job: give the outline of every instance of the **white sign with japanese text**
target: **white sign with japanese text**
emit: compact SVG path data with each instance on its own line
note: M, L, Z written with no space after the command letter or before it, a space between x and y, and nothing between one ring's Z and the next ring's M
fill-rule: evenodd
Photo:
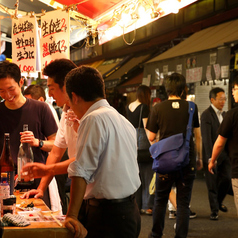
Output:
M37 54L37 48L38 36L37 32L38 28L35 16L31 17L30 16L26 16L21 18L16 19L12 19L12 61L18 65L22 73L25 72L29 73L31 72L35 72L39 70L37 66L36 65L38 55Z
M187 83L191 83L201 81L202 77L202 69L204 68L200 67L196 67L198 68L187 69L186 72L186 81Z
M213 67L214 67L215 75L215 79L220 79L221 72L220 65L218 64L214 64Z
M42 69L48 64L52 61L59 58L65 58L69 59L69 54L70 50L69 46L70 34L70 23L69 12L64 11L60 10L55 10L57 11L52 11L47 13L41 17L41 39L40 43L41 53L41 61Z

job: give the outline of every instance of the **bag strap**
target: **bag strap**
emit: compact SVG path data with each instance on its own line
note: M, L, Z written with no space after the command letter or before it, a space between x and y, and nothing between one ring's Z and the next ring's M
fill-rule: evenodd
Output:
M189 102L188 109L189 117L186 133L186 142L185 142L187 147L189 147L190 138L192 133L192 126L193 116L195 109L195 104L193 102L189 101L188 104Z
M141 121L142 117L142 113L143 105L141 104L140 114L139 119L138 131L137 136L137 145L139 149L139 136Z
M143 105L141 105L140 113L139 120L139 124L138 128L140 128L142 116L142 113Z

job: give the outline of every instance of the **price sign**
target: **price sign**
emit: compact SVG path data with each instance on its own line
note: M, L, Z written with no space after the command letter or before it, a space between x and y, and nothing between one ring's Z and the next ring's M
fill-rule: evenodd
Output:
M17 64L20 68L22 73L23 72L28 72L26 73L34 72L36 71L37 51L37 30L38 28L35 16L31 17L30 16L26 16L21 18L15 19L12 20L12 61Z
M69 13L65 11L59 10L55 10L57 11L52 11L47 13L43 16L41 18L41 41L40 45L41 51L41 62L42 68L43 68L48 64L55 59L60 58L68 58L69 60L69 42L70 36L69 17Z

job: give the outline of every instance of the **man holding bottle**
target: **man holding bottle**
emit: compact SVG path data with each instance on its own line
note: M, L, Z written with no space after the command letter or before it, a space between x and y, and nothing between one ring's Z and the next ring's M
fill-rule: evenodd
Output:
M40 184L36 190L32 190L24 194L24 198L28 198L33 195L36 198L41 198L49 184L54 175L65 174L67 173L67 168L70 163L75 160L76 149L77 133L76 133L79 122L75 121L72 126L67 125L66 115L69 108L68 99L64 84L65 76L73 69L77 67L71 60L63 58L55 60L46 66L43 70L43 75L48 76L47 83L49 90L49 96L52 96L59 107L63 107L63 111L59 125L59 126L53 147L47 159L46 165L41 164L37 163L32 164L34 168L39 168L39 174L35 177L42 177ZM67 148L68 155L69 159L60 163L61 159L66 151ZM67 213L67 208L63 207L63 213ZM31 170L28 175L32 175Z
M49 108L45 103L25 98L22 94L21 89L24 83L19 67L16 64L5 61L0 64L0 96L5 100L0 103L0 145L3 145L4 133L10 133L11 141L11 153L16 169L17 167L17 158L20 142L30 144L32 148L34 156L34 161L41 163L45 163L49 152L53 145L57 128L57 126L53 117L52 113ZM35 179L34 184L25 188L29 189L37 188L40 181L39 179ZM46 204L50 207L49 196L48 191L43 198ZM22 132L23 130L23 124L28 124L29 131ZM0 147L0 154L2 150L2 146ZM20 189L24 187L16 187Z

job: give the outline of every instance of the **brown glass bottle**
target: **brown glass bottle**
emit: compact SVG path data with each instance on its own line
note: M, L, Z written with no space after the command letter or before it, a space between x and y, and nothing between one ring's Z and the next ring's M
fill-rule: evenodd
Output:
M1 174L3 172L7 173L7 179L8 183L10 186L10 195L12 195L14 190L14 175L15 177L14 163L11 155L10 148L10 135L9 133L5 133L4 136L4 143L2 153L0 159L0 170Z

